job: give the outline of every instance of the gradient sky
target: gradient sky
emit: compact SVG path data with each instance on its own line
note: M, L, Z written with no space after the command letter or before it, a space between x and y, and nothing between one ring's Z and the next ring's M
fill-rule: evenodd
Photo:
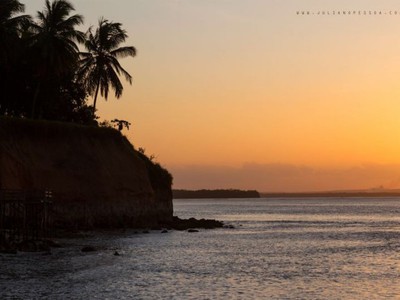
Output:
M85 28L96 23L100 16L123 23L130 37L127 44L135 46L139 52L136 58L121 61L134 78L133 86L126 85L122 99L98 100L98 111L102 119L122 118L133 123L131 130L125 132L135 146L144 148L173 173L175 188L253 188L263 191L297 191L370 188L380 186L393 188L400 187L400 1L352 0L341 1L301 0L74 0L76 11L85 17ZM297 15L297 11L314 11L398 11L398 15L307 16ZM39 0L23 1L29 14L43 8L44 1Z

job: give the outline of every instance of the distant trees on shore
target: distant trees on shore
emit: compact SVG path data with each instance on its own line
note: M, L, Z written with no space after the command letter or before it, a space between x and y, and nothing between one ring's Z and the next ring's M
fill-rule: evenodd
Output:
M25 5L16 0L0 0L0 116L7 116L65 121L87 124L96 123L95 110L98 92L107 99L110 87L118 99L122 94L124 88L118 76L123 75L128 82L132 83L132 77L118 62L119 58L136 55L136 49L131 46L121 46L128 36L121 23L117 23L101 18L97 28L90 27L85 34L76 28L83 24L83 16L74 13L74 6L68 0L46 0L44 9L38 12L36 16L23 15ZM94 96L94 105L88 104L88 96ZM80 52L79 44L83 45L87 52Z
M208 190L204 189L200 190L187 190L177 189L173 191L173 199L193 199L216 198L260 198L260 194L255 190L248 190L228 189L224 189Z

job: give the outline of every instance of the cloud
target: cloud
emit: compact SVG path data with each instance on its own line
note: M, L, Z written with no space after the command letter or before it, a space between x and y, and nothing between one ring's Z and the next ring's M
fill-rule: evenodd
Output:
M197 189L207 188L211 189L218 188L227 188L256 189L260 191L281 192L322 191L377 188L382 186L386 188L400 188L400 165L385 165L369 164L345 168L315 168L307 166L301 166L286 164L266 164L248 163L240 167L188 165L184 166L170 166L169 169L172 173L174 177L174 188Z

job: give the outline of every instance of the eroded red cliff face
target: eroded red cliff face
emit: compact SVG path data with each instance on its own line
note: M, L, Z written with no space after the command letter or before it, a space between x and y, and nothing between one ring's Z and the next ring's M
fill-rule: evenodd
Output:
M160 221L172 219L172 195L169 190L164 188L163 193L156 192L150 181L148 170L143 160L124 137L117 131L107 128L97 128L52 122L39 122L20 120L1 119L0 124L0 189L42 190L47 189L53 191L54 199L54 220L58 225L68 227L92 227L151 226Z

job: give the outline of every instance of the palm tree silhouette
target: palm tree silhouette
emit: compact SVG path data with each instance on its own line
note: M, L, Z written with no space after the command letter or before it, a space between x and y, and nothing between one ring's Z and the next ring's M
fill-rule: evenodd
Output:
M32 119L35 115L35 108L37 99L43 82L54 77L59 78L64 75L71 73L79 60L79 50L76 42L84 43L84 34L74 28L83 23L83 17L77 14L70 16L70 14L74 9L73 5L66 0L55 0L52 2L46 0L44 11L37 13L38 22L32 25L34 33L33 40L33 50L36 56L36 74L38 81L34 97L32 109Z
M15 49L16 44L21 36L22 30L25 24L30 22L30 16L26 15L16 15L24 12L25 8L24 4L22 4L17 0L2 0L0 3L0 45L2 45L0 48L0 63L3 67L10 64L10 56L13 56Z
M22 43L21 39L23 28L30 23L31 18L27 15L19 15L24 12L24 5L17 0L1 0L0 4L0 78L2 79L0 83L0 88L2 95L0 98L0 114L5 114L10 105L12 91L12 87L10 87L16 62L20 61L22 49Z
M93 115L95 112L97 97L99 92L107 101L110 86L114 91L117 98L121 97L123 90L123 86L118 76L123 75L130 84L132 83L132 76L118 63L118 58L128 57L129 56L134 57L136 54L136 48L129 46L119 47L121 43L125 42L127 35L126 31L121 28L122 24L108 21L102 18L99 21L98 27L94 33L92 27L86 32L86 38L85 47L87 52L81 52L81 65L78 74L79 80L83 80L90 95L94 96L93 109Z

